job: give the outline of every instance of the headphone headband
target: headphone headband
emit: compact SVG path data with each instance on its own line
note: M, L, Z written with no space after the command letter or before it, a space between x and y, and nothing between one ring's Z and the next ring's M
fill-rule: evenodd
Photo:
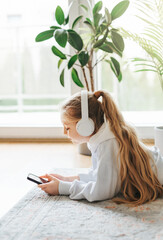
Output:
M88 94L87 90L82 90L81 93L81 120L77 123L76 128L77 131L79 135L84 136L90 136L94 131L94 123L92 119L90 118L89 117L88 99Z
M88 95L87 90L82 90L81 93L81 118L85 120L88 119L89 115L88 117Z

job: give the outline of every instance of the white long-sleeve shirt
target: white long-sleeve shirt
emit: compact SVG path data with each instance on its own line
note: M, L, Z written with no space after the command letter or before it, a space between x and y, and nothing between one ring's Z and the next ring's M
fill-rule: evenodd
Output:
M105 122L101 127L97 133L91 137L88 143L88 147L91 151L92 155L92 168L89 169L88 173L83 173L79 174L80 180L75 180L71 182L60 181L59 186L59 194L64 195L68 195L72 199L86 199L90 202L95 201L110 199L114 197L120 190L121 184L117 163L117 157L119 149L118 143L114 135L111 131L107 122ZM159 180L163 185L163 158L159 153L158 149L149 150L154 157L156 165L159 167L158 176ZM120 161L118 159L118 165Z

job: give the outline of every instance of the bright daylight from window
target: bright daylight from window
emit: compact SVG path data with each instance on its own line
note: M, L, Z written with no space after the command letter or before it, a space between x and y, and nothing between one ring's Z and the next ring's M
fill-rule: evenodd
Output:
M51 53L52 40L50 40L41 44L35 42L35 38L38 33L45 30L48 27L54 25L54 17L55 9L59 2L52 0L44 1L46 0L27 1L13 0L15 1L6 0L1 4L0 23L1 34L0 35L0 113L11 112L26 112L49 111L58 111L58 106L57 104L69 94L67 87L63 88L60 84L57 66L58 59ZM60 1L59 3L63 9L66 9L68 5L68 1Z
M41 43L36 43L35 38L37 34L47 29L54 24L54 16L57 5L60 5L64 10L68 9L68 1L40 0L30 1L10 0L6 0L1 4L0 23L1 34L0 35L0 114L9 113L15 113L58 112L58 105L65 97L69 95L72 90L68 83L68 77L65 82L66 87L62 87L59 80L59 75L57 66L58 62L58 58L54 56L51 50L51 46L55 43L54 39L50 39ZM97 74L98 84L98 88L102 88L112 92L116 99L119 106L122 111L163 111L163 93L160 82L156 73L147 71L135 72L135 63L128 63L127 59L138 57L146 57L146 55L140 47L133 41L125 39L125 48L123 58L117 59L121 64L123 78L120 84L106 63L99 65ZM141 20L134 16L139 13L134 4L135 0L132 0L125 14L115 21L117 28L119 23L125 29L135 33L139 33L143 31L144 27ZM103 0L103 5L107 7L110 11L119 1L115 0L111 1ZM74 12L75 8L70 11Z
M126 62L128 58L129 59L138 57L146 58L147 54L142 50L140 46L133 41L125 39L125 48L123 58L118 60L121 62L122 73L123 77L121 82L119 84L116 78L110 70L107 65L107 63L103 63L100 70L99 75L99 79L102 79L101 87L114 93L117 99L119 106L122 111L159 111L163 110L163 90L157 74L153 72L149 71L135 72L135 70L138 70L138 65L136 69L136 64ZM128 30L133 33L137 33L138 34L144 32L145 23L134 15L141 15L142 19L146 17L142 12L138 11L138 5L136 5L136 0L130 1L129 7L124 15L119 19L115 20L117 25L123 26L124 29ZM111 11L117 1L111 1L103 0L103 4ZM163 49L160 49L160 53L163 52ZM154 15L154 11L153 14L157 19L158 16Z

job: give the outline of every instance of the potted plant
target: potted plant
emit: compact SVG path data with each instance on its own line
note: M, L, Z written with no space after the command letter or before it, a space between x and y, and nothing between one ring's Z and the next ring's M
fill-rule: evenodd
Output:
M60 69L64 61L65 64L61 71L60 76L60 82L63 87L64 85L64 77L66 68L71 71L71 76L74 83L81 87L85 87L89 91L94 91L95 88L94 83L94 78L93 71L98 64L102 61L106 61L111 68L114 73L119 81L123 80L122 79L122 74L120 69L120 65L118 61L114 56L118 56L122 57L123 52L124 48L124 42L122 37L120 34L118 29L114 28L114 20L120 17L126 10L128 8L129 2L128 0L124 0L119 3L113 8L111 12L106 8L103 14L101 12L103 5L102 1L97 2L91 9L91 16L85 18L81 15L76 18L70 28L69 23L69 14L67 17L60 6L57 6L55 13L55 17L57 25L49 27L50 29L40 33L36 37L36 42L39 42L54 38L55 42L60 46L58 47L66 48L68 42L73 52L72 54L61 51L56 45L52 45L52 50L53 54L59 58L58 65L58 69ZM80 29L75 30L76 25L81 20L84 26L84 34L82 34ZM79 67L82 72L84 79L84 84L79 77L78 70L74 67ZM87 12L89 12L88 7L83 4L79 6ZM95 61L94 56L97 52L101 52L100 56ZM90 75L86 74L87 69Z
M142 34L138 34L122 29L120 31L124 38L128 38L138 43L145 52L147 56L146 58L136 57L132 60L138 68L135 72L144 71L151 71L156 73L160 82L163 91L163 30L162 32L163 26L163 16L162 18L163 0L155 0L157 1L149 0L134 0L135 6L138 10L138 14L137 16L142 22L146 24L146 26ZM163 125L154 127L154 132L155 144L160 150L163 156Z
M118 29L114 27L114 20L118 18L124 14L129 5L129 0L124 0L120 2L110 11L106 7L103 13L102 12L103 5L102 1L97 2L94 6L90 6L89 0L87 6L82 4L80 6L84 12L89 16L85 17L81 15L74 19L72 26L69 26L69 13L67 17L62 8L58 5L55 11L55 18L57 25L51 27L47 30L38 34L36 37L36 42L39 42L47 40L51 38L55 40L53 45L51 49L53 54L58 58L58 68L60 72L60 82L63 87L65 84L65 70L71 71L71 78L75 84L82 88L85 87L89 91L94 91L95 87L94 70L101 61L106 61L113 72L117 78L119 82L122 80L122 75L119 62L116 57L122 57L123 52L124 48L124 42L122 37ZM71 47L71 54L66 52L66 47L68 43ZM82 25L82 31L80 28L76 28L76 25L80 22ZM81 80L78 73L80 69L82 73L83 77ZM59 48L65 49L64 51Z

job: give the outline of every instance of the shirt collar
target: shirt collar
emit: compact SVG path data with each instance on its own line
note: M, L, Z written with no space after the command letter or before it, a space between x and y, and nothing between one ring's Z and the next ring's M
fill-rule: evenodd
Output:
M90 152L95 152L95 151L100 143L104 142L105 141L110 139L115 138L115 136L111 130L110 131L109 122L107 121L105 121L96 134L95 134L91 137L90 138L88 144L87 142L88 148L92 151Z

